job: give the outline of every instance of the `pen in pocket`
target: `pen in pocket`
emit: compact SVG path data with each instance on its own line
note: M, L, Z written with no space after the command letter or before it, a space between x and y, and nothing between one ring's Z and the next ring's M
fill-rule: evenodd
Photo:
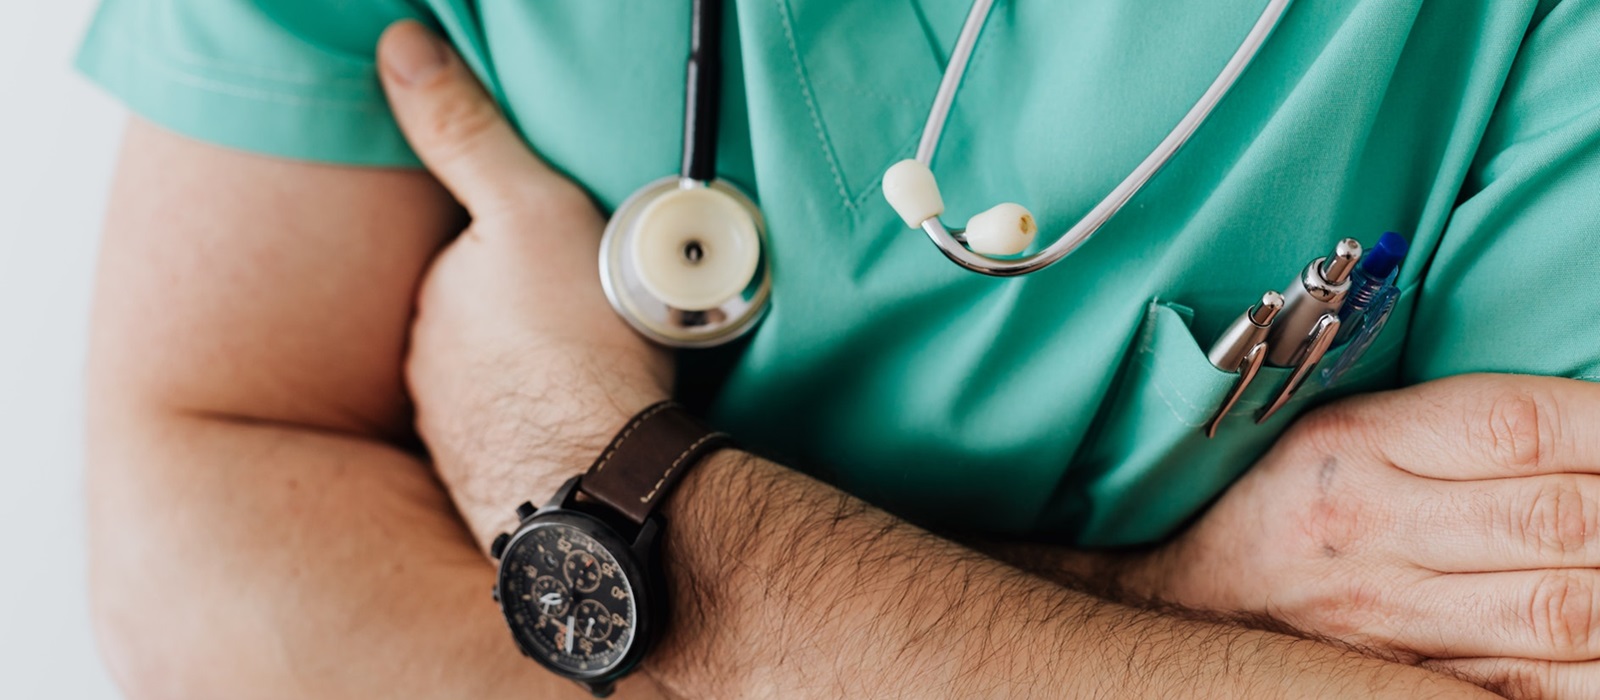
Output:
M1218 369L1239 375L1223 402L1205 427L1207 438L1214 437L1221 422L1253 381L1264 361L1268 351L1266 340L1275 318L1284 306L1284 297L1276 291L1267 291L1259 303L1249 308L1227 328L1208 353L1208 359Z
M1347 342L1345 349L1339 360L1321 372L1320 382L1325 386L1332 385L1359 360L1381 332L1399 295L1399 291L1395 284L1400 266L1408 251L1409 245L1405 238L1393 232L1386 232L1361 260L1352 275L1351 288L1340 311L1341 328L1335 342Z
M1268 351L1266 362L1269 366L1294 368L1270 405L1257 414L1257 423L1265 422L1293 397L1332 345L1341 324L1339 314L1351 286L1350 276L1362 256L1362 247L1358 241L1348 238L1339 241L1332 255L1311 261L1285 292L1285 306L1268 337Z
M1309 379L1325 355L1338 343L1348 344L1339 360L1317 374L1322 385L1328 386L1356 363L1382 330L1399 294L1394 282L1409 245L1404 238L1392 232L1383 234L1371 250L1365 250L1356 239L1341 239L1332 254L1310 262L1282 294L1270 292L1230 325L1208 352L1208 359L1219 369L1240 375L1204 432L1213 437L1221 421L1264 366L1293 369L1269 405L1257 414L1257 423L1264 422L1285 405Z

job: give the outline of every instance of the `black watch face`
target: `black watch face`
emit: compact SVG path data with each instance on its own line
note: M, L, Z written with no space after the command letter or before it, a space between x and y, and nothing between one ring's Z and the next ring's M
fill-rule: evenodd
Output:
M510 545L502 560L500 598L507 617L526 650L539 660L567 674L587 677L615 668L634 642L637 619L633 586L612 554L585 531L564 522L539 523Z

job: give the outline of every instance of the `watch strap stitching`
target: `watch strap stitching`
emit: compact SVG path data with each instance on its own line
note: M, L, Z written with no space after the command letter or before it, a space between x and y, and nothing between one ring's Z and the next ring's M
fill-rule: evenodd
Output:
M615 454L619 446L645 421L662 411L674 406L672 401L662 401L649 407L635 416L611 441L591 471L598 473L603 470Z
M702 437L681 452L648 493L640 498L640 503L649 503L661 488L686 459L696 454L701 447L712 440L726 441L731 438L726 434L718 432L713 432Z
M628 521L643 524L695 461L716 449L734 443L727 434L711 430L676 403L665 401L645 408L625 425L598 459L576 484L577 493L612 509Z

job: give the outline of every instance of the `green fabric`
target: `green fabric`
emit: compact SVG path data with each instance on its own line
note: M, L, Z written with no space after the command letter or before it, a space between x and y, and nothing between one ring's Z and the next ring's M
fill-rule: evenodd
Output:
M729 371L713 404L713 419L747 443L902 514L941 527L1105 545L1151 542L1181 526L1249 466L1299 412L1335 397L1472 371L1525 372L1600 380L1600 2L1487 0L1299 0L1238 86L1176 160L1094 239L1054 269L1003 281L959 271L881 202L880 174L911 153L968 0L739 0L730 3L732 31L720 171L759 199L769 222L775 289L771 314ZM375 165L414 164L385 108L369 56L386 23L417 15L446 31L539 151L610 206L677 166L688 1L554 0L107 0L83 50L81 67L147 117L204 140L289 157ZM1008 199L1031 207L1048 237L1067 228L1136 164L1204 89L1255 19L1264 0L1173 3L1017 0L998 3L972 62L935 163L954 222ZM1347 235L1371 241L1387 229L1412 237L1396 318L1356 371L1334 388L1308 387L1287 410L1262 427L1249 419L1285 373L1268 369L1213 441L1198 429L1233 381L1207 363L1203 348L1244 308ZM715 362L695 356L696 385Z

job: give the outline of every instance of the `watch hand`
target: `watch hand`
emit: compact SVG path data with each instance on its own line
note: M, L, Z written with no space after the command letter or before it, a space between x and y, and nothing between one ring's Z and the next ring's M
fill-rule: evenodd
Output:
M575 616L569 615L567 619L565 645L567 654L572 653L572 648L574 639L575 625Z
M585 632L586 636L592 634L593 626L594 628L595 619L591 617L588 621L588 625Z

